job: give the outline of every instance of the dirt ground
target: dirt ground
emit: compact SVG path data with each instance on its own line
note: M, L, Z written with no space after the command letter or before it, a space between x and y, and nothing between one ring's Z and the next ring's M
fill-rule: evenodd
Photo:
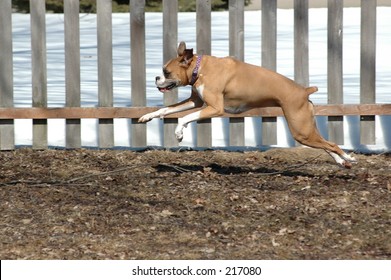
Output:
M179 151L151 150L140 152L125 150L44 150L21 149L0 153L0 259L391 259L391 155L355 155L359 161L351 170L342 169L334 164L325 152L304 148L270 150L265 152L231 152L215 150L199 151Z

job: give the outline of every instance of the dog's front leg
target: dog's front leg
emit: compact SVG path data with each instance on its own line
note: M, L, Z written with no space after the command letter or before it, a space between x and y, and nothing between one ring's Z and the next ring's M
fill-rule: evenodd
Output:
M201 100L196 92L192 91L191 97L179 103L162 108L154 112L146 114L139 118L138 122L147 122L155 118L159 117L160 118L164 118L164 116L175 113L192 109L196 107L202 107L203 103L203 101Z
M187 128L188 123L199 120L200 118L200 112L202 111L199 111L192 113L183 117L183 118L178 119L178 124L175 130L175 135L179 143L180 142L181 142L183 138L183 130L186 126Z
M195 103L191 100L186 102L176 104L171 106L162 108L154 112L146 114L139 118L138 122L147 122L153 119L158 117L160 118L164 118L164 116L175 113L191 109L195 107Z
M183 138L183 129L191 122L209 118L217 117L223 115L224 113L224 109L217 109L213 107L209 106L207 106L201 110L190 114L183 117L178 120L178 124L175 130L175 135L178 141L181 142Z

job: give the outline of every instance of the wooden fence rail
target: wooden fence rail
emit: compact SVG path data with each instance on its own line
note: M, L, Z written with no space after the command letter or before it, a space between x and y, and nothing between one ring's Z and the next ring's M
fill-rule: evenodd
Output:
M13 93L13 72L11 0L1 0L0 8L0 149L4 150L15 149L14 130L14 119L31 119L33 123L33 148L47 148L47 119L58 118L66 120L66 148L81 148L81 119L88 118L98 119L99 148L109 148L114 146L113 118L131 118L132 147L142 147L147 145L147 130L145 124L139 124L136 120L142 115L157 109L156 107L146 107L146 63L145 51L146 43L145 0L130 0L130 10L131 96L131 108L113 107L113 84L111 0L97 0L97 22L98 88L99 108L82 108L80 100L80 49L79 0L64 0L64 16L66 108L47 108L47 97L45 0L30 0L32 65L32 108L14 108ZM361 0L361 49L360 104L348 105L343 102L342 54L343 14L343 1L335 0L328 0L328 104L315 106L315 113L319 116L328 116L329 139L343 145L343 116L352 115L361 116L361 144L375 144L375 115L391 115L391 104L375 104L376 38L376 0ZM304 86L308 86L309 79L308 42L308 8L309 0L294 0L294 80ZM224 114L229 119L230 145L241 146L245 145L244 124L244 117L262 117L262 144L266 145L277 144L277 117L282 115L281 108L270 107L254 109L238 115ZM277 0L262 0L262 46L259 51L262 58L262 66L274 70L276 69L277 25ZM229 53L244 61L244 0L229 0ZM166 61L176 55L178 23L178 0L163 0L163 60ZM197 0L196 9L197 54L211 54L211 1ZM164 147L172 147L178 145L174 135L177 119L184 113L178 113L165 118L163 123ZM212 147L211 120L197 122L197 147ZM172 104L178 100L177 92L164 96L164 105Z
M125 118L132 119L136 122L138 118L144 114L153 112L161 107L98 107L94 108L78 107L65 107L63 108L0 108L0 120L11 119L92 119L104 119ZM333 105L328 104L324 105L314 105L315 116L359 116L382 115L391 115L391 104L349 104ZM280 107L264 107L262 108L256 108L237 114L226 113L221 117L225 118L264 117L279 117L284 115ZM199 110L193 109L185 112L181 112L165 116L165 119L176 119L182 117L187 114Z

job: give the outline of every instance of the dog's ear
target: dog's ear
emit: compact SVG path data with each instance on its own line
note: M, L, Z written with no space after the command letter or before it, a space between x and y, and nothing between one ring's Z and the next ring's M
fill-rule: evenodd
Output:
M190 64L192 60L193 56L193 49L185 49L183 53L183 57L182 64L186 65L186 66Z
M180 43L177 50L178 57L183 55L186 49L186 43L182 41L181 43L180 41Z

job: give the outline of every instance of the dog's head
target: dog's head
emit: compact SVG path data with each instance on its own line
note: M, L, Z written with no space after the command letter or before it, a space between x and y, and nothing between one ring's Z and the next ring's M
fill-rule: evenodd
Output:
M170 91L176 87L189 85L190 83L189 77L191 77L191 71L192 71L189 67L193 60L193 49L186 49L186 45L185 42L181 42L178 47L177 52L177 57L167 62L163 67L163 74L160 76L156 76L155 83L160 92L165 92Z

